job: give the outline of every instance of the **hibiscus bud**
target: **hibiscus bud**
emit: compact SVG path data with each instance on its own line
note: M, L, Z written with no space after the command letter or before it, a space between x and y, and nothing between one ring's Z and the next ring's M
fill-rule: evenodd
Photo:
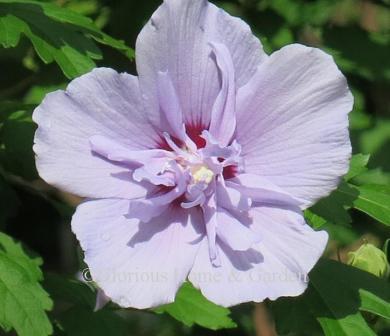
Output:
M373 245L369 243L364 243L359 249L354 252L349 252L348 255L349 256L348 263L349 264L360 269L368 272L380 277L386 278L389 274L389 265L386 256L384 252Z

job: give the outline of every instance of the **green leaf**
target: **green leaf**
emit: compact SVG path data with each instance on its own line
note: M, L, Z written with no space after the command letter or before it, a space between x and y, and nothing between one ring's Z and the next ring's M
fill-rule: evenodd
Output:
M313 228L317 229L321 228L323 230L327 231L331 239L336 241L344 245L353 243L355 241L359 238L358 234L353 230L352 226L348 225L338 225L326 220L326 219L312 212L311 209L306 209L304 213L305 218L308 224L310 224Z
M342 336L350 336L354 335L365 336L376 336L372 329L368 326L360 312L336 319L325 317L319 317L318 320L326 336L335 336L333 335Z
M313 227L317 229L321 227L327 223L327 220L322 217L321 216L316 214L310 209L306 209L304 212L304 216L307 222Z
M349 225L351 221L351 218L347 210L349 208L353 205L353 197L344 194L339 192L340 189L343 188L348 191L351 188L347 184L342 182L337 190L333 191L329 196L320 200L313 206L310 209L311 212L322 219L323 224L326 222L330 222L336 224ZM352 189L351 194L353 195L358 192ZM319 219L316 220L319 226Z
M23 250L20 244L14 242L11 238L0 232L0 326L7 331L14 329L19 336L44 336L52 333L52 327L48 318L45 312L52 308L52 302L47 294L39 283L43 277L40 269L41 259L31 259Z
M328 222L321 227L321 229L327 231L331 239L335 240L339 243L343 245L353 244L352 243L359 239L359 234L354 230L352 226L337 225L332 223Z
M385 185L367 184L358 186L348 183L342 182L336 190L327 197L318 201L315 205L305 212L305 216L314 227L319 227L328 222L336 224L348 225L351 221L347 209L354 208L367 214L386 225L390 225L390 187ZM357 171L362 170L355 167L351 174L356 176Z
M361 312L364 311L388 318L390 303L390 286L388 282L362 270L330 260L320 260L309 275L310 280L309 287L302 296L295 298L282 298L270 304L276 320L278 329L280 323L284 333L293 332L308 335L316 334L316 330L319 324L327 336L342 336L375 335L364 319ZM298 322L291 318L286 318L286 313L298 318Z
M386 225L390 225L390 187L382 185L368 185L356 186L348 185L348 188L343 185L338 189L337 188L337 193L342 194L349 198L353 205L353 207L367 214Z
M390 319L390 306L389 302L386 301L367 291L363 289L360 289L359 292L361 301L361 305L360 310L372 313L379 316L389 319Z
M366 166L368 163L370 155L358 154L356 154L351 158L349 171L348 172L344 177L345 180L348 181L357 176L363 173L368 170Z
M351 183L342 182L336 190L327 197L318 201L313 207L305 211L305 217L312 226L316 228L322 227L327 223L349 225L351 219L347 209L354 208L364 212L379 221L390 226L390 187L385 185L371 184L354 185L353 183L359 183L359 178L369 172L366 167L370 155L358 154L352 157L348 173L345 175L344 180Z
M7 16L5 17L0 17L0 41L4 48L5 47L14 47L19 43L20 37L19 21L16 17L12 16Z
M355 177L353 182L355 185L372 184L386 185L390 185L390 173L383 170L384 169L378 168L374 168L376 169L371 169Z
M352 187L342 182L339 186L337 190L333 191L328 197L320 200L305 214L308 219L315 227L319 227L328 222L338 224L347 225L351 222L351 218L347 210L348 209L353 206L353 199L357 193L356 190L351 189ZM358 154L352 157L348 173L344 176L344 180L348 181L357 176L367 171L366 165L367 165L370 155ZM340 190L350 192L347 194L339 192Z
M202 294L189 283L184 283L178 292L174 303L162 306L155 310L159 313L165 312L186 325L191 326L195 324L214 330L225 328L233 328L237 326L229 316L230 310L226 308L218 306L204 298Z
M102 58L101 52L94 41L107 45L122 52L130 58L134 56L133 51L122 42L111 37L99 30L90 19L68 9L59 7L51 3L25 0L0 0L0 42L5 48L14 47L19 43L22 33L30 40L36 52L44 63L56 62L68 78L76 77L91 70L95 65L94 60Z
M383 250L386 256L388 261L390 261L390 238L386 240L383 247Z
M308 296L306 301L311 308L322 327L326 335L375 335L366 323L359 311L365 303L361 300L360 291L362 289L383 300L389 303L390 299L390 287L388 283L368 273L343 264L328 260L322 260L310 275L310 286Z

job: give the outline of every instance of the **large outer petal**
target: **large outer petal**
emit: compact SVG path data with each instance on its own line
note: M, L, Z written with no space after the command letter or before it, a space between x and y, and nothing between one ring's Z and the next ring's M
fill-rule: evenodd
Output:
M37 156L36 162L40 176L49 183L69 192L85 197L99 198L110 197L121 197L128 198L139 197L144 194L144 188L129 181L131 178L127 168L111 162L91 153L90 137L98 135L110 139L131 150L151 148L159 139L154 130L145 118L145 113L136 77L126 74L119 74L113 70L104 68L99 68L72 81L65 91L60 90L47 95L41 104L34 112L33 119L39 125L35 137L34 150Z
M328 239L328 234L324 231L314 231L310 226L305 223L302 213L294 207L288 207L282 208L269 206L257 206L252 211L253 219L252 230L262 237L262 242L273 254L277 258L287 267L296 274L307 275L322 254L326 247Z
M282 296L298 296L307 288L308 273L323 252L327 242L327 234L323 232L315 232L305 224L301 215L289 209L266 207L262 207L252 210L253 220L252 228L263 240L246 251L234 251L226 245L219 241L217 246L221 267L215 267L211 264L206 243L202 244L188 279L210 300L222 306L230 306L251 301L260 302L267 298L274 300Z
M246 83L254 73L258 65L266 57L258 40L251 32L249 26L240 19L232 17L222 10L204 0L166 0L156 11L138 36L136 47L136 56L137 68L143 93L148 97L153 110L158 107L157 94L157 77L158 71L167 71L177 92L186 123L208 125L210 121L210 113L221 86L217 66L212 54L209 42L215 42L225 44L231 54L236 74L236 85L240 87ZM157 125L160 120L156 120Z
M89 267L91 276L112 300L123 307L148 308L172 302L178 289L185 279L192 266L198 249L201 236L197 231L197 226L201 218L196 211L189 212L170 210L158 218L144 224L137 221L128 219L124 216L128 210L129 201L124 200L106 199L88 201L79 206L72 220L72 228L80 242L85 254L85 260Z
M259 67L257 72L250 82L238 91L237 104L237 141L241 144L247 172L263 176L284 189L307 206L312 204L318 199L325 196L337 186L340 177L347 172L351 149L348 130L348 112L352 110L353 99L345 79L330 56L319 50L299 45L290 45L274 53Z

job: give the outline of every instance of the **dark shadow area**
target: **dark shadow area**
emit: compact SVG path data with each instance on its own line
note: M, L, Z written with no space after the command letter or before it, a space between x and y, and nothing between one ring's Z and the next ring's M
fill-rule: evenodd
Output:
M388 79L390 68L390 52L389 47L385 43L381 44L373 41L368 32L357 26L350 26L346 27L328 27L324 29L323 36L324 42L328 47L333 48L340 53L343 58L348 59L351 64L351 70L354 70L366 77L375 77L383 80L387 77Z

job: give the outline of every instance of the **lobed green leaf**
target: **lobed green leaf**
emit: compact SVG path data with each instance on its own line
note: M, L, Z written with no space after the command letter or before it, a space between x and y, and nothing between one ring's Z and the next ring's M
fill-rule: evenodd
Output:
M198 290L193 287L190 283L186 282L182 286L178 292L174 303L159 307L156 311L160 313L165 312L186 325L191 326L195 324L211 329L215 330L223 328L234 328L236 325L233 320L229 317L230 311L229 309L216 305L205 298Z
M52 308L52 302L45 290L41 287L40 282L43 278L40 268L41 260L30 258L23 250L20 244L16 243L7 235L0 233L0 326L6 331L15 330L19 336L45 336L52 333L52 326L45 312Z
M0 0L0 43L6 48L14 47L19 43L22 33L30 40L36 52L44 63L56 62L68 78L76 77L91 70L95 65L94 61L102 58L101 52L94 41L107 45L120 51L130 58L134 56L133 50L125 45L122 41L117 40L104 33L96 27L91 19L65 8L59 7L51 3L25 0Z
M384 224L390 225L390 187L383 185L366 185L358 186L348 185L348 187L342 185L337 191L337 193L344 195L345 199L349 199L353 207L369 215Z

